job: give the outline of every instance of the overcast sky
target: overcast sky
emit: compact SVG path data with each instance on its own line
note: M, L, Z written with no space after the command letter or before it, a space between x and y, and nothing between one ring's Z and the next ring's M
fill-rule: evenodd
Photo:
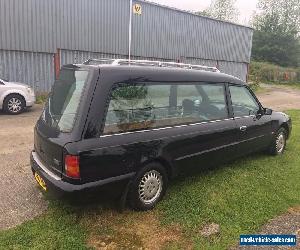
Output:
M203 10L209 6L211 1L209 0L149 0L160 4L178 8L179 9L187 10L192 11L196 11ZM237 0L236 5L240 13L239 23L244 24L248 24L248 22L253 12L256 8L256 5L258 0Z

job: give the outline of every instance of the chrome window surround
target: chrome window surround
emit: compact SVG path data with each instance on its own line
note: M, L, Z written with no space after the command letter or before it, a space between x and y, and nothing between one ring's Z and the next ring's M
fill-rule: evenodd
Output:
M217 122L233 120L245 118L254 118L257 116L253 115L248 115L246 116L245 116L229 118L215 120L202 122L189 124L185 124L173 126L169 126L165 127L157 128L142 130L127 132L118 133L107 135L101 135L100 138L102 138L114 136L130 134L136 133L140 133L145 132L162 130L176 128L191 126L201 125L202 124L213 123Z
M203 124L214 123L224 121L234 120L236 118L224 118L226 119L216 120L208 121L196 123L189 124L185 124L173 126L169 126L165 127L157 128L143 130L133 131L118 133L107 135L101 135L100 138L110 137L113 136L124 135L136 133L148 132L152 131L156 131L168 129L184 127L190 126L194 126Z
M245 115L247 116L242 116L234 117L234 119L248 118L250 117L254 118L257 116L253 115Z

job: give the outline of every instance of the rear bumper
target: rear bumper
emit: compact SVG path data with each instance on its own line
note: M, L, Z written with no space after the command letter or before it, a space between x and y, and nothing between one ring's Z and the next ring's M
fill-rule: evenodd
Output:
M72 184L65 181L59 176L56 175L46 168L40 160L36 152L32 151L30 159L31 161L31 166L33 174L38 173L42 177L46 184L47 188L47 192L57 197L71 196L78 193L95 190L98 188L108 184L116 183L122 181L128 181L136 173L130 173L97 181L81 184Z

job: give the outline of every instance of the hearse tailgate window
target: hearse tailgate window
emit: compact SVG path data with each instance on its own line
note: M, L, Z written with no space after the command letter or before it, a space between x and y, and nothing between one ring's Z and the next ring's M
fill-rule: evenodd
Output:
M88 71L69 69L61 69L59 79L55 81L52 91L45 108L42 116L47 125L51 127L57 128L60 132L71 132L72 128L73 128L75 119L80 102L81 98L88 75Z
M110 134L135 131L149 129L188 124L227 118L228 116L227 108L225 99L224 84L194 84L169 84L165 83L159 84L152 84L121 84L113 90L107 113L104 130L104 134Z

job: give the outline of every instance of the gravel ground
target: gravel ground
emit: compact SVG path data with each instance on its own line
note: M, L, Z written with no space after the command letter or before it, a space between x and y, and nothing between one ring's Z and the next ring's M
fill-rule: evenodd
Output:
M31 172L29 158L33 145L33 128L36 121L41 112L42 107L37 105L23 114L16 116L10 116L0 112L0 202L0 230L15 226L44 212L47 207L47 203L43 198L41 192L39 190Z
M259 234L288 234L297 235L297 246L295 247L281 246L272 246L248 247L250 246L244 247L240 247L237 249L242 250L270 250L293 249L300 249L300 242L299 244L300 238L300 207L296 207L294 208L290 208L287 213L284 214L272 219L268 223L264 225L258 233Z
M32 175L29 162L29 156L33 146L33 127L40 114L42 109L41 105L35 105L33 108L22 114L17 116L10 116L0 112L0 202L0 230L13 227L42 213L47 209L47 203L43 198L41 193ZM288 88L280 87L269 88L271 87L266 85L267 91L258 95L264 106L279 110L283 110L295 108L300 108L300 91ZM299 230L299 223L300 217L299 213L290 218L287 218L283 221L289 221L290 233L294 232L294 224ZM286 228L288 233L288 229L284 224L282 228Z
M282 111L292 109L300 109L300 90L291 88L292 87L278 86L264 84L262 87L264 88L263 92L257 95L259 99L265 108L266 107L271 108L275 110Z

